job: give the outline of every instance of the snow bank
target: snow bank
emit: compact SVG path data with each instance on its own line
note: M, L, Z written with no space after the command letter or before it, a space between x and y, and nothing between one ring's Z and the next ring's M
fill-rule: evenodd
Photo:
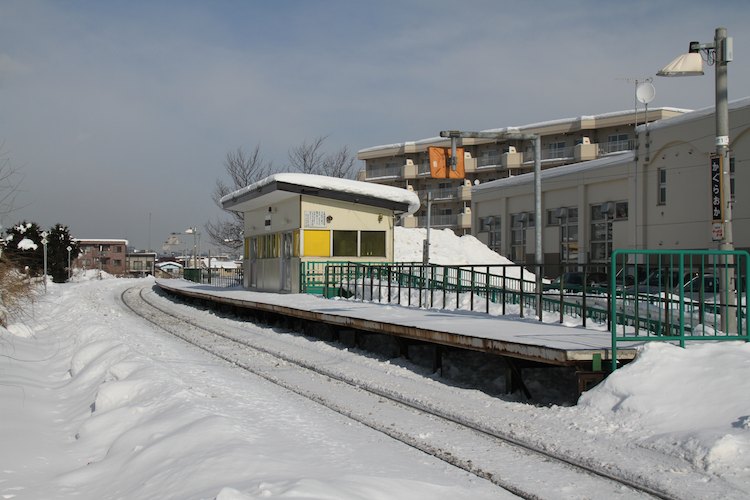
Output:
M450 229L434 230L430 230L430 262L442 265L469 265L473 264L482 265L513 265L513 262L490 249L475 237L470 235L458 236ZM426 228L406 228L397 226L394 233L395 261L400 262L422 262L422 254L423 242L426 238Z
M712 343L688 346L684 349L671 344L652 342L643 347L636 360L615 372L596 388L583 394L579 401L580 410L592 410L603 415L608 422L631 430L640 445L689 459L692 463L708 471L734 474L750 470L750 389L750 344L739 342Z
M347 499L494 498L498 490L488 483L430 460L328 411L209 356L125 313L116 300L122 290L138 283L133 279L90 280L66 284L51 284L35 306L34 318L27 318L29 325L0 328L0 398L4 402L0 418L0 498L114 499L131 498L243 500L262 497Z

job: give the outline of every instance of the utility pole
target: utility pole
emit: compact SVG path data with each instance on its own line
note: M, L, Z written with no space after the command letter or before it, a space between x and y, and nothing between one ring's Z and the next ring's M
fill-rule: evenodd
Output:
M451 138L451 167L455 169L456 161L456 143L459 138L479 138L499 140L513 140L534 141L534 188L535 210L535 254L537 306L537 315L541 320L542 314L541 301L543 260L542 229L541 184L541 140L539 134L528 134L508 132L467 132L455 130L440 131L440 137Z

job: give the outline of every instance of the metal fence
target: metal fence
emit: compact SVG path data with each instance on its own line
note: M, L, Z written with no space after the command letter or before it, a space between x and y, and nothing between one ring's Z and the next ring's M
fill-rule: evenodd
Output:
M750 341L750 326L747 315L747 294L750 287L750 257L747 252L710 250L698 251L616 250L612 255L610 293L611 298L610 327L612 338L612 370L617 368L617 346L626 342L669 341L684 346L686 341Z
M503 315L537 316L541 320L544 313L554 313L563 323L565 315L580 318L585 327L589 319L599 324L608 324L609 306L606 286L595 286L584 277L595 274L587 272L588 266L576 265L588 286L579 286L561 279L558 284L543 279L543 286L537 290L536 269L544 273L544 266L498 265L476 265L454 266L414 263L380 263L370 264L342 262L326 264L323 269L322 281L318 281L318 293L328 297L340 296L361 300L423 308L458 309Z
M186 279L197 283L220 287L230 287L241 286L243 283L243 269L240 267L235 269L229 269L213 270L189 268L184 269L183 276Z

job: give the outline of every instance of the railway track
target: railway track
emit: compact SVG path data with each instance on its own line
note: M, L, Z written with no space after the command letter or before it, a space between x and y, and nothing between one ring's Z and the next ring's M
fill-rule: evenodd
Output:
M483 478L523 498L539 499L556 498L647 498L676 499L680 496L628 477L621 477L605 465L598 466L571 459L522 440L507 432L501 432L487 423L467 418L439 404L427 403L403 388L393 389L382 383L371 383L363 377L348 376L347 371L320 353L301 359L284 352L283 344L277 344L263 331L255 331L246 324L229 322L204 322L165 306L149 287L132 287L122 293L121 300L130 310L167 332L207 352L273 383L454 466Z

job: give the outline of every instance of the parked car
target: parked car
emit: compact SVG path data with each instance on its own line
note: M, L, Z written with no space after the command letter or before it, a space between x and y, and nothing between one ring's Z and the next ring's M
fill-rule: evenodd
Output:
M717 301L718 295L720 289L718 277L712 274L695 275L694 277L683 284L683 290L684 298L692 300L697 300L709 302L713 302ZM673 290L673 294L680 295L680 287L678 286Z
M673 293L674 289L684 285L699 275L695 271L684 272L681 277L679 271L666 269L656 269L652 271L646 279L635 285L624 288L625 293L634 295L638 294L653 295L661 295L665 293Z
M584 278L586 281L586 290L599 289L605 289L608 285L608 279L606 273L594 272L589 273L579 272L566 272L543 287L544 291L560 291L561 289L566 292L581 292L584 288Z

